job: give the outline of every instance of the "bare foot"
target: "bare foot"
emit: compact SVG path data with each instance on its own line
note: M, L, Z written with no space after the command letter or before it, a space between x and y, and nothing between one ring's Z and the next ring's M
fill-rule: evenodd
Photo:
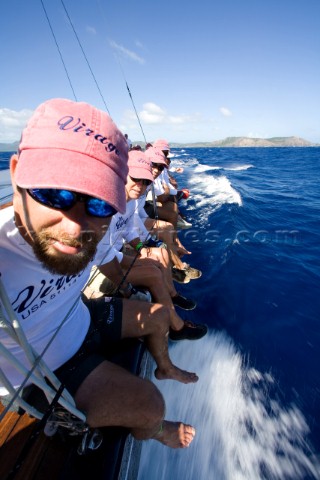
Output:
M184 424L180 422L173 422L164 420L163 423L161 432L156 434L153 438L158 441L169 447L174 448L185 448L189 446L193 439L195 435L195 430L192 426Z
M199 380L198 376L194 373L185 371L173 365L170 368L165 370L160 370L158 367L155 371L154 374L157 379L160 380L170 379L178 381L185 384L191 383L195 383Z
M188 255L192 253L191 252L187 250L182 246L179 246L176 248L177 254L180 258L181 257L184 255Z

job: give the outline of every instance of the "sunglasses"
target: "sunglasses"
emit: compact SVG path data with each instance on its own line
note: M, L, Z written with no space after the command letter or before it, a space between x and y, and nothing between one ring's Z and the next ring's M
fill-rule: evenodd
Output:
M109 217L117 213L117 210L105 201L97 198L67 190L53 189L27 189L27 193L37 202L50 208L66 211L71 209L78 201L85 202L86 213L91 216L102 218Z
M163 164L159 164L155 163L152 162L152 168L157 169L160 171L163 171L165 167Z
M130 178L133 182L137 183L141 183L141 181L144 186L149 186L152 182L152 181L148 179L144 179L134 178L130 176Z

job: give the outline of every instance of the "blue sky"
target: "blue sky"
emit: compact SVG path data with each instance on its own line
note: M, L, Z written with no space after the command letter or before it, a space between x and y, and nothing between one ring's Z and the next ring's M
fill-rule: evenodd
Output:
M214 141L230 136L270 137L275 136L300 136L310 141L320 143L320 0L199 0L195 1L183 0L63 0L111 115L118 126L134 141L143 138L125 83L129 86L147 141L162 138L177 142ZM0 4L0 54L1 76L0 101L0 142L11 142L19 139L21 130L34 109L44 100L54 97L74 98L74 97L40 1L11 0ZM77 98L106 109L71 27L60 0L42 0L47 12Z

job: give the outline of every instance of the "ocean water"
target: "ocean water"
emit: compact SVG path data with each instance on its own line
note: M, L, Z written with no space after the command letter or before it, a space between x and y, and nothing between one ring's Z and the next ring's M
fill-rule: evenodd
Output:
M320 249L320 148L228 148L223 149L174 149L173 165L183 165L184 173L175 175L180 186L189 188L192 194L180 207L193 225L193 229L180 231L179 237L192 254L185 259L192 265L201 269L204 276L179 287L182 293L199 301L197 308L183 316L194 321L205 321L210 327L210 334L200 341L171 344L171 355L177 365L198 373L200 380L196 385L179 385L171 381L156 382L167 402L167 419L185 421L195 426L197 433L190 447L184 450L171 450L153 440L144 444L138 480L167 480L171 479L196 480L320 479L320 437Z
M172 165L184 167L184 173L175 175L180 186L190 188L190 199L181 202L181 210L193 224L192 229L180 231L179 238L193 254L183 259L204 272L202 278L177 287L184 294L197 300L198 304L194 311L181 314L184 318L209 324L210 333L198 342L182 342L170 344L170 354L178 366L198 373L200 379L196 385L181 385L171 381L155 382L163 393L167 404L167 419L184 421L195 426L197 434L189 449L172 450L152 440L144 443L138 480L253 480L320 479L320 291L320 260L319 256L320 234L320 148L227 148L223 149L173 149ZM0 154L0 169L7 168L10 154Z

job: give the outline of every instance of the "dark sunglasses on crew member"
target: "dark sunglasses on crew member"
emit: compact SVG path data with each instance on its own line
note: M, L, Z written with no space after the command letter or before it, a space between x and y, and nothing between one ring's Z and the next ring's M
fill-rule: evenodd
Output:
M147 179L143 179L135 178L130 176L130 178L133 182L137 183L141 183L145 186L149 186L152 182L152 180Z
M163 164L153 163L152 161L152 168L158 169L159 171L163 171L165 167Z
M28 194L37 202L50 208L66 211L71 209L78 201L84 202L86 211L87 214L94 217L104 218L109 217L117 213L117 210L108 203L106 201L83 194L78 193L73 191L56 189L27 189Z

